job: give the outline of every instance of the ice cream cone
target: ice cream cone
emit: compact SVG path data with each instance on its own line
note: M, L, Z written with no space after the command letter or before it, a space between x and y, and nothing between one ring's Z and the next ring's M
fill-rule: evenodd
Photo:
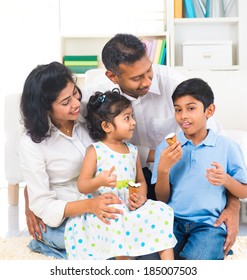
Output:
M168 134L165 138L166 142L170 145L171 145L177 142L176 134L175 133L172 133Z
M130 198L131 194L136 193L138 193L140 188L140 183L129 182L128 186L129 192L129 196Z

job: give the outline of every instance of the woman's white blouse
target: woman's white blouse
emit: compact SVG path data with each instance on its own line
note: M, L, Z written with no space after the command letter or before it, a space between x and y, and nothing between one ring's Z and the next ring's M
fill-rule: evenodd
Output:
M28 187L29 203L30 209L48 225L52 227L56 227L60 225L64 219L64 210L67 202L78 200L81 194L77 190L77 182L84 156L86 147L92 142L85 127L85 123L77 122L74 127L72 137L67 136L53 126L51 128L52 132L51 137L44 140L40 143L34 143L28 135L23 134L20 141L19 152L20 160L23 176Z

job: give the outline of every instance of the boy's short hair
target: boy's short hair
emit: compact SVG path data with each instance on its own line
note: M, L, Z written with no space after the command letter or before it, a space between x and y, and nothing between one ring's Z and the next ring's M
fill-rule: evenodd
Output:
M192 78L184 81L179 84L175 90L172 96L173 104L179 98L188 95L203 103L204 108L204 112L213 102L214 104L214 94L210 86L205 81L200 78Z

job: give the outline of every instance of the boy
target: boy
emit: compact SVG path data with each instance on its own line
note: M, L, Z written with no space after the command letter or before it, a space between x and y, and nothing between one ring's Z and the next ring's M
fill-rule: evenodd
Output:
M194 78L185 81L178 85L172 96L175 112L176 121L182 130L178 135L178 141L170 146L164 140L157 148L155 154L155 161L153 170L152 183L156 183L155 190L157 199L167 203L174 209L174 233L178 241L175 249L175 259L204 260L217 260L224 259L224 244L227 233L225 223L218 227L214 227L215 222L226 205L226 190L239 198L247 198L247 173L240 147L225 137L215 134L211 129L207 129L206 125L209 118L213 116L215 109L213 92L207 83L200 79Z

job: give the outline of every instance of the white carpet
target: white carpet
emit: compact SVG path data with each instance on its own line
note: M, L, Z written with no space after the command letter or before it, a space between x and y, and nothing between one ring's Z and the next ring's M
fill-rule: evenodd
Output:
M55 258L47 257L45 255L33 252L27 247L28 244L31 239L30 237L19 237L7 238L5 239L0 237L0 260L45 260L54 259Z
M44 255L37 253L32 252L27 246L27 245L31 239L29 238L31 237L15 237L13 238L0 238L0 260L50 260L54 260L53 258L44 256ZM236 242L233 247L234 255L230 256L227 257L227 261L228 260L247 259L247 236L242 236L238 237Z

